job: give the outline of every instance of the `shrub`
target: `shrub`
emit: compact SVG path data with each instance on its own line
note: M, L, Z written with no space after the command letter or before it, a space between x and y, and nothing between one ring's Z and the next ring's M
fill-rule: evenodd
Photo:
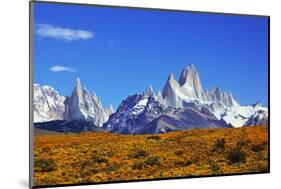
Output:
M145 157L149 155L148 154L145 150L141 149L134 149L129 155L130 157L135 158Z
M108 157L112 157L116 154L114 152L110 151L109 151L104 154L104 155Z
M48 147L43 147L42 149L42 153L45 152L49 152L50 150L50 148Z
M80 168L84 168L83 169L87 167L92 166L92 162L88 160L84 161L83 161L80 166L82 167Z
M106 158L97 156L96 154L94 157L93 155L93 161L97 163L108 163L108 160Z
M154 135L152 136L148 136L147 139L158 140L162 139L161 138L160 136L156 135L157 136Z
M225 148L225 144L226 142L224 138L220 139L219 139L215 142L213 150L215 151L222 150Z
M35 170L38 170L40 172L50 172L55 170L56 168L56 162L52 159L46 159L42 158L42 159L35 160L34 163Z
M232 164L233 163L245 162L246 158L246 156L245 152L244 152L240 150L235 150L231 151L228 155L228 158Z
M257 144L259 145L253 145L251 149L253 152L259 152L264 150L266 148L261 144Z
M94 168L90 169L90 170L92 174L96 174L100 172L99 171L97 168Z
M174 155L181 156L184 154L183 150L176 150L175 153L176 154Z
M176 165L180 167L186 167L192 164L192 161L188 160L186 161L179 161L175 162Z
M150 166L156 165L160 165L161 163L160 159L158 158L160 157L155 156L153 157L148 157L145 161L146 164Z
M114 163L112 164L108 167L107 167L105 171L108 173L114 171L118 169L118 166Z
M251 142L248 140L241 140L243 141L239 141L237 144L238 147L248 146L247 145Z
M135 161L132 165L132 169L142 169L144 167L144 163L140 161Z
M220 167L216 164L214 164L209 167L213 172L218 172L220 169Z

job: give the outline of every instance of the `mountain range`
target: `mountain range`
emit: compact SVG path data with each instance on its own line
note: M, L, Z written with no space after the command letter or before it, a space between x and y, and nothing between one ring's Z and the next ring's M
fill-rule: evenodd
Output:
M99 98L95 93L91 94L84 86L83 88L78 78L71 96L60 96L56 90L49 86L41 86L38 84L34 84L34 117L35 127L62 132L68 131L73 132L104 130L115 133L126 134L142 134L163 133L178 130L183 130L199 128L226 128L267 124L268 120L268 109L259 103L245 106L240 105L232 93L228 92L222 92L220 88L216 87L210 90L203 90L201 83L199 74L194 65L190 64L181 72L180 78L177 81L171 73L169 76L161 92L155 93L150 85L144 92L130 95L120 103L120 104L115 112L112 106L104 108Z
M41 86L38 84L34 84L34 122L36 123L53 121L58 120L72 121L73 120L84 121L89 122L96 126L101 127L103 124L114 111L113 106L106 108L103 107L101 101L95 93L91 94L86 88L82 87L79 77L76 82L76 85L71 95L65 97L59 95L57 91L53 88L49 86Z

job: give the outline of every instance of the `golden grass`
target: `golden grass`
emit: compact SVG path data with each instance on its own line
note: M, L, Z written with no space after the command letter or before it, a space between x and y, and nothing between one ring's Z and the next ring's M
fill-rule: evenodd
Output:
M199 129L187 131L180 131L163 134L153 135L120 135L102 132L62 135L44 135L35 137L35 147L34 151L35 171L34 178L36 186L63 184L73 184L93 182L122 181L144 179L153 179L169 177L204 176L208 175L242 173L263 172L268 172L268 126L256 126L254 127L248 127L228 129Z

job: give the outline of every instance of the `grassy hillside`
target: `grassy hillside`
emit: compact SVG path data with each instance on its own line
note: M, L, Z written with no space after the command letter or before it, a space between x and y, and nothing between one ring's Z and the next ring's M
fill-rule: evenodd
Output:
M150 179L170 177L211 175L220 174L241 173L264 172L268 171L268 126L257 126L251 127L225 129L201 129L186 131L181 131L155 135L120 135L102 132L62 135L44 135L35 137L35 182L36 186L62 184L71 184L93 182L120 181L138 179Z

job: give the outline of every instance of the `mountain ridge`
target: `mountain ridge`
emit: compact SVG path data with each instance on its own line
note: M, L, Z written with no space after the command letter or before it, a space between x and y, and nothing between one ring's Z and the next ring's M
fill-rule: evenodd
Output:
M70 96L62 97L51 87L44 87L42 90L39 85L34 84L34 90L39 91L34 102L34 115L43 110L42 121L47 117L46 121L65 120L67 125L72 127L71 120L83 121L92 123L93 127L97 126L111 132L126 134L144 134L148 132L159 133L172 131L199 128L223 128L247 126L258 124L267 124L268 120L268 109L264 107L258 102L254 104L245 106L240 105L234 95L230 92L224 92L217 86L208 91L202 87L199 73L192 63L182 70L181 75L177 81L171 72L168 77L162 91L159 91L155 94L151 84L143 92L130 95L120 103L120 104L115 112L112 106L104 108L99 98L95 93L91 94L81 83L79 78L77 78L75 87ZM41 108L48 107L50 99L58 99L57 105L52 108ZM44 89L52 90L52 92L40 93ZM195 116L198 120L194 120ZM42 106L39 105L42 101ZM48 111L45 114L44 110Z
M38 84L34 84L34 122L46 122L60 120L73 121L71 120L84 121L91 122L93 125L101 127L103 124L114 111L112 104L107 108L103 107L99 98L95 93L91 94L84 86L83 88L79 78L77 78L75 86L70 96L60 96L58 92L53 88L47 85L41 86Z

